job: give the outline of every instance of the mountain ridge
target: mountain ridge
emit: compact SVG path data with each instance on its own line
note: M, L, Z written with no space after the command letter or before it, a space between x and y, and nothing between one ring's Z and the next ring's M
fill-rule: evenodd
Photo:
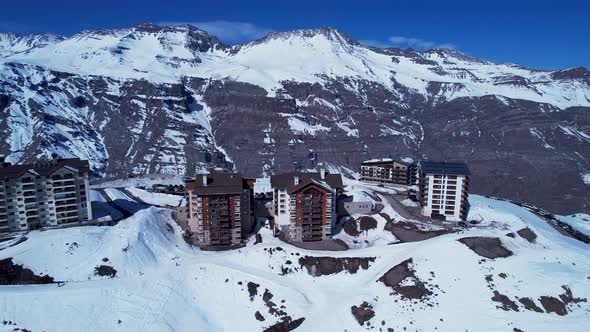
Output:
M378 49L352 43L336 29L329 28L280 33L238 47L229 45L193 26L162 27L151 24L140 24L114 33L92 31L24 52L0 57L0 150L13 162L23 162L54 153L67 157L79 156L90 160L95 176L120 176L153 172L189 174L208 166L231 166L250 176L270 175L275 172L316 168L320 162L350 173L358 168L363 159L396 155L420 159L465 159L474 171L473 192L526 201L563 213L585 212L590 208L590 187L586 182L590 172L590 84L586 68L572 68L559 71L539 71L476 59L451 50L416 51L408 49ZM556 189L548 180L564 184Z

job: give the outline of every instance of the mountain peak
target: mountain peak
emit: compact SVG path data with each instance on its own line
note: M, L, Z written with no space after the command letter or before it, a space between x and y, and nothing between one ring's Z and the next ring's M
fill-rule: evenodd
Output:
M283 40L295 38L309 39L320 35L331 41L352 45L360 45L357 41L350 37L347 33L332 27L320 27L322 28L308 29L297 29L284 31L272 32L266 36L253 42L254 43L261 43L273 40L279 39Z

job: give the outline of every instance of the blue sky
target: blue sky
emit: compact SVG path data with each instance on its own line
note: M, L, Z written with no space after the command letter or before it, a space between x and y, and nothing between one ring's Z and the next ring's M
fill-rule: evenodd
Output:
M160 1L145 0L141 1L110 0L94 1L40 1L36 0L22 1L5 0L0 11L0 31L10 31L22 33L47 32L69 35L84 29L127 27L139 22L168 23L172 24L191 23L204 28L229 43L236 43L258 38L271 31L330 26L343 30L355 39L375 45L418 48L449 47L477 57L502 62L512 62L535 68L556 69L579 66L590 68L590 0L536 1L375 1L371 0L353 1L252 1L182 1L178 0Z

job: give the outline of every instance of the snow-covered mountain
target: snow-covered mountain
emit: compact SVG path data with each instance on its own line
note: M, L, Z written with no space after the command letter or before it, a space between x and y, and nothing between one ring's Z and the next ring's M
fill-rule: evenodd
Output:
M338 30L327 28L273 33L262 39L229 48L202 30L191 26L161 27L149 24L140 24L128 29L83 31L69 38L48 35L14 36L3 48L2 62L15 62L32 64L64 72L129 79L147 79L153 82L177 82L183 76L217 79L229 79L261 86L271 95L282 88L281 81L292 81L311 83L325 83L331 79L348 78L375 82L395 92L397 84L430 99L452 100L456 98L495 95L550 104L562 109L573 106L590 106L589 72L581 68L558 71L544 71L528 69L518 65L502 64L479 60L451 50L437 49L421 52L393 49L377 49L360 44ZM441 83L436 92L431 90L431 83Z
M65 37L51 34L39 34L23 35L12 33L8 33L0 32L0 58L7 57L18 54L25 54L30 51L50 45L66 39Z
M391 229L419 227L423 235L434 235L433 226L406 221L388 206L379 214L372 215L375 224L344 230L337 237L357 247L344 251L320 251L300 249L274 238L269 229L261 228L262 244L251 239L243 249L220 252L201 251L186 244L168 209L149 207L112 227L83 227L30 232L22 243L16 240L0 243L0 269L30 269L17 277L7 274L0 275L0 281L39 282L52 278L61 284L0 285L1 331L12 331L17 328L39 331L211 331L432 331L586 331L590 309L588 279L590 275L589 245L562 235L541 218L516 205L475 195L470 197L471 209L469 219L480 220L477 226L412 242ZM347 181L353 195L368 191L373 197L381 195L353 181Z
M259 40L233 47L193 26L166 27L144 24L124 29L84 31L70 37L0 35L0 149L13 163L56 152L65 156L75 155L90 159L95 174L106 175L153 172L190 173L209 164L232 165L249 176L288 170L312 168L320 162L355 170L363 159L393 155L468 160L474 172L473 189L477 192L528 201L561 212L589 212L590 188L584 179L590 171L590 73L584 68L550 71L480 60L452 50L438 49L420 52L409 49L381 49L362 45L340 31L329 28L275 32Z

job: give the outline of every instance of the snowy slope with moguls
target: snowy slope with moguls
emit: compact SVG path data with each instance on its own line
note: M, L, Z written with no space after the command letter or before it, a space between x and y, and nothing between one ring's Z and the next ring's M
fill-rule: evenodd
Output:
M147 208L111 227L82 227L29 233L25 242L0 250L0 259L11 258L13 263L32 270L36 275L49 275L61 284L0 285L0 319L8 323L0 326L0 331L10 331L15 327L37 331L107 331L121 329L127 331L259 331L274 327L274 331L363 331L367 330L396 331L586 331L590 313L590 285L590 246L560 234L543 220L524 209L505 202L474 196L469 199L472 206L469 218L481 220L478 226L416 242L401 242L389 233L390 244L373 240L388 232L380 223L362 248L336 252L302 250L272 237L268 229L261 229L262 243L249 242L245 248L222 252L204 252L187 245L167 209ZM467 239L484 239L472 250ZM387 207L395 223L403 222Z

